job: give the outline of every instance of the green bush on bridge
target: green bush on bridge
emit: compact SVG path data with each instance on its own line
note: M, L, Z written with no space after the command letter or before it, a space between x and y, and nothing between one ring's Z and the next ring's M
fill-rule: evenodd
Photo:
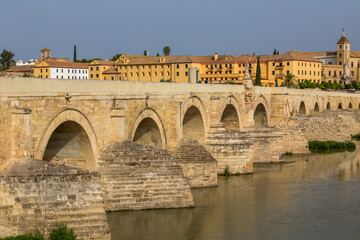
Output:
M334 149L345 150L351 150L356 149L356 144L352 142L345 142L327 141L309 141L309 149L312 150L330 150Z

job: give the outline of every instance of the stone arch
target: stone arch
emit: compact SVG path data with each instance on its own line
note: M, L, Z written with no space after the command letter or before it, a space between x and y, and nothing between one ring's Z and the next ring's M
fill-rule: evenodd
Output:
M314 112L320 112L319 106L318 102L316 102L314 108Z
M159 116L155 110L151 108L144 108L138 115L132 127L130 139L132 141L147 145L151 145L160 148L167 149L167 142L164 125L161 120Z
M239 130L241 126L240 121L240 110L239 105L237 101L234 96L230 96L224 100L220 108L219 114L220 120L219 118L219 122L223 123L227 129Z
M65 162L69 165L88 169L89 170L95 170L98 153L98 142L93 128L90 122L86 116L78 110L66 108L56 114L48 124L44 131L35 154L35 159L41 159Z
M298 113L302 115L306 115L306 107L304 101L301 101L300 105L299 106L299 112Z
M338 109L343 109L343 107L342 102L339 102L338 107Z
M327 110L331 110L331 107L330 102L327 102L326 108Z
M349 104L348 108L351 109L353 108L352 102L349 102Z
M256 108L254 112L254 123L255 127L264 127L268 125L268 121L267 112L265 106L261 103L259 103Z
M189 108L193 107L193 106L197 108L200 113L204 128L205 135L206 137L206 133L209 128L208 125L207 116L204 105L201 99L197 96L193 96L191 97L185 101L181 108L181 121L180 134L181 138L187 138L183 136L184 132L184 121L185 115L187 112ZM201 142L205 143L205 140Z

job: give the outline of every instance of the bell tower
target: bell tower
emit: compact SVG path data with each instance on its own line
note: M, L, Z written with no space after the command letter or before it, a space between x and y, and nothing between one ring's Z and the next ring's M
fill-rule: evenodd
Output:
M46 45L45 48L44 48L40 51L41 53L41 61L44 61L46 59L51 58L51 50L47 48L46 49Z
M343 29L341 38L339 40L337 43L337 64L339 65L343 65L350 62L350 42L345 36L344 29Z

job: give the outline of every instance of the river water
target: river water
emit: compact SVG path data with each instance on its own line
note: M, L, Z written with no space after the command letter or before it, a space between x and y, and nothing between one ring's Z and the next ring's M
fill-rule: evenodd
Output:
M210 240L227 239L225 240L253 239L360 239L360 151L324 155L316 154L308 156L287 157L286 160L295 162L287 164L274 164L256 165L252 175L235 176L230 178L219 177L218 187L192 190L196 208L182 209L127 211L107 213L113 240L130 239L141 240L145 239L164 240L189 239Z

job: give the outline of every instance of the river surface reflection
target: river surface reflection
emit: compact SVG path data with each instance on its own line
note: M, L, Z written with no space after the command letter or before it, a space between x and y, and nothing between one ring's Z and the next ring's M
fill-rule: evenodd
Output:
M281 165L277 164L256 165L253 175L226 178L220 176L217 188L193 189L195 208L185 209L152 210L136 211L127 211L107 213L113 240L125 239L130 240L154 239L159 240L186 239L215 239L237 240L242 239L360 239L360 151L324 155L317 154L308 156L287 157L286 160L294 160L294 163Z

